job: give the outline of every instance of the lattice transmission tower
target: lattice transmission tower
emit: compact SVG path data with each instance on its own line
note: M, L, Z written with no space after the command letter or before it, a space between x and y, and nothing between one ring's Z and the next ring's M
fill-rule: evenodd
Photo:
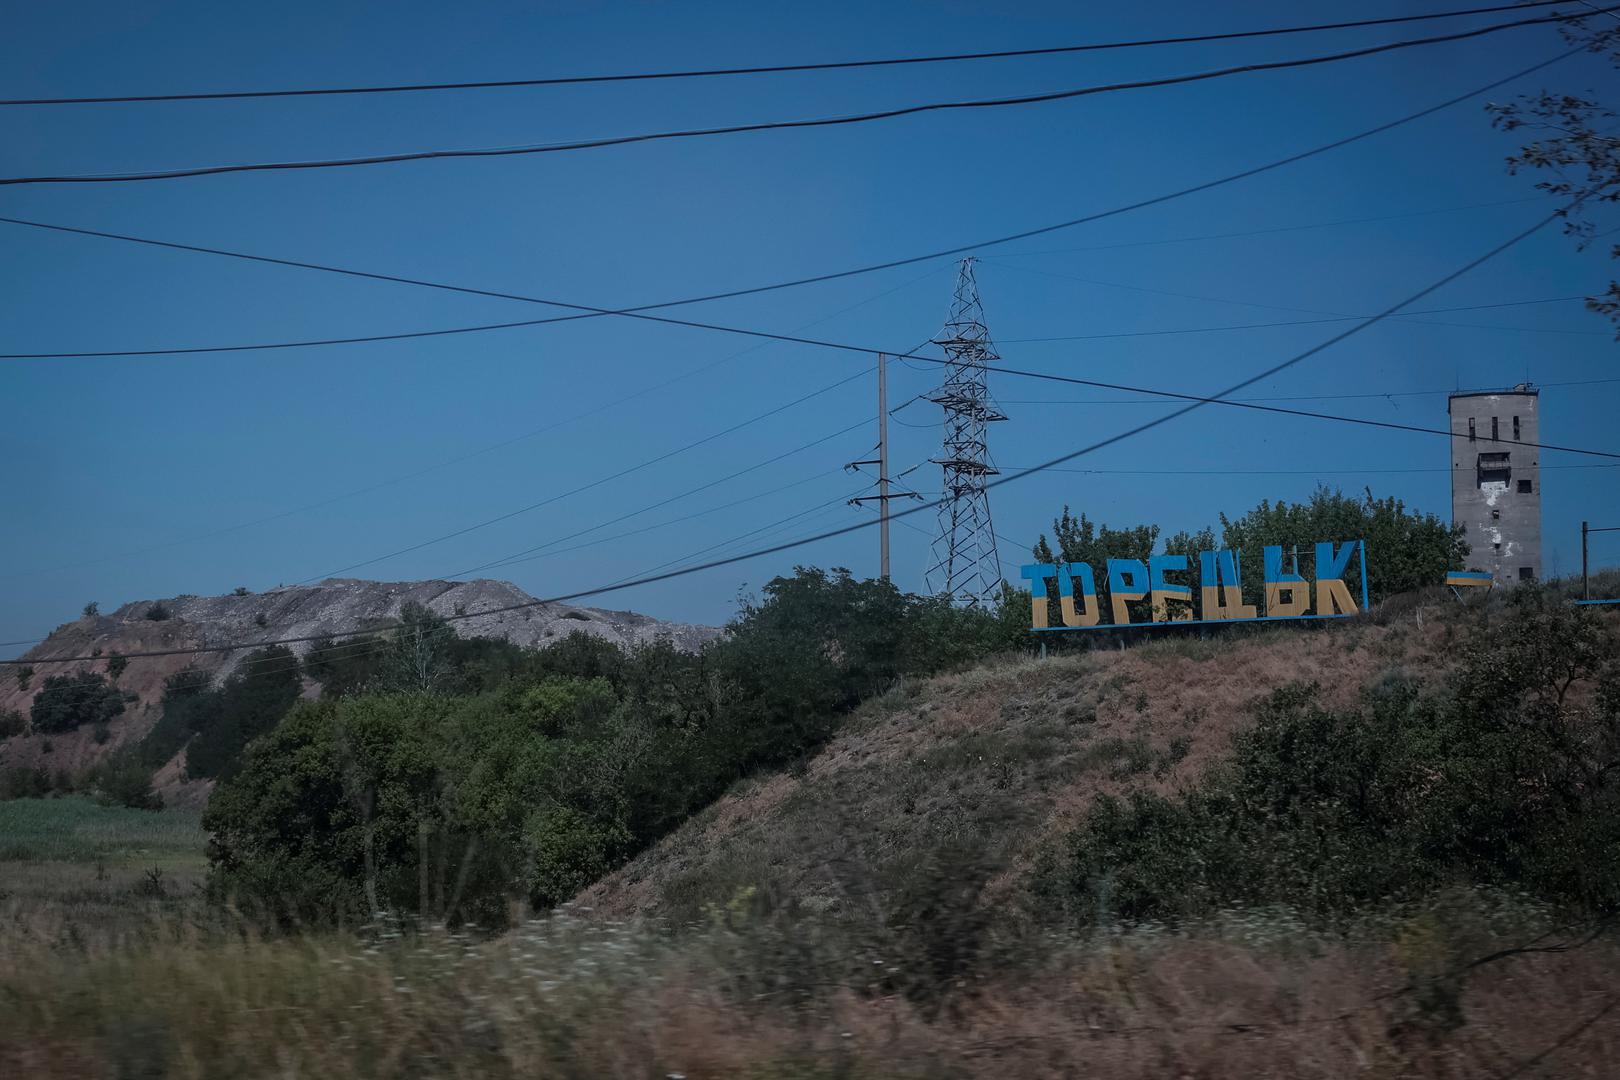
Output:
M998 473L991 462L987 440L987 425L1007 419L994 405L987 387L987 365L998 358L987 328L974 271L974 258L963 259L949 315L938 343L948 355L943 385L930 399L944 408L944 439L942 456L934 461L943 468L943 492L939 508L939 528L932 552L933 564L926 577L929 590L965 607L988 606L999 600L1001 576L986 487L987 478Z

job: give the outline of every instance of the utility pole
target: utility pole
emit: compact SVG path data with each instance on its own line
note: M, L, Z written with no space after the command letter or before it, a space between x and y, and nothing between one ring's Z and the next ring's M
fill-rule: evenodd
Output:
M919 497L909 492L892 496L890 491L888 417L886 386L886 356L880 352L877 356L878 455L876 459L853 462L847 468L853 468L863 465L876 465L878 469L878 495L852 498L850 505L859 505L869 502L879 502L880 524L880 577L886 581L891 579L889 503L892 498L901 497L915 498Z
M1620 526L1591 528L1588 522L1582 521L1582 566L1583 588L1583 600L1591 600L1588 573L1588 538L1591 533L1611 533L1620 532Z

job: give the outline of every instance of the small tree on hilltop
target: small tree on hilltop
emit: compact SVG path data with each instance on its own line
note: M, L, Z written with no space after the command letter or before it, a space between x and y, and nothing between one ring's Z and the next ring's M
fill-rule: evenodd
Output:
M92 618L99 615L99 603L92 601L84 605L82 612L83 618Z

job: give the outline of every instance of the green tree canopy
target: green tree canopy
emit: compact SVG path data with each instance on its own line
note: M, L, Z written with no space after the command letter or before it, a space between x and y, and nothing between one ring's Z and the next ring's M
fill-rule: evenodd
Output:
M100 674L83 671L76 673L47 677L31 705L31 723L36 733L52 733L69 732L84 724L104 723L125 712L121 693Z

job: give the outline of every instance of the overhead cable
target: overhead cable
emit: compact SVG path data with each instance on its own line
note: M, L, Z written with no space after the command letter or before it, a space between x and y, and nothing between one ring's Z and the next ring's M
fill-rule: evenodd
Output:
M1419 22L1554 6L1564 0L1530 0L1526 2L1381 18L1218 33L1022 49L861 60L518 79L313 88L0 99L0 107L114 104L435 92L725 77L1007 59L1235 40Z
M860 124L934 112L999 108L1039 104L1104 94L1189 84L1234 76L1322 65L1402 50L1472 39L1503 31L1571 21L1584 15L1551 15L1511 21L1447 34L1398 41L1322 55L1240 65L1176 75L997 98L931 102L846 115L662 131L556 143L514 146L427 150L337 158L211 165L138 172L85 174L48 174L0 178L0 186L145 182L239 173L343 168L431 160L504 157L571 152L664 141L694 139L769 131L798 130Z
M1408 306L1441 289L1560 219L1563 213L1555 212L1369 318L1207 397L1170 394L1190 400L1171 414L1151 419L1069 451L1033 467L1003 474L986 484L987 488L999 487L1057 467L1150 431L1274 376L1362 332ZM542 600L527 601L444 618L449 622L581 599L678 578L794 549L865 530L878 523L878 518L865 518L857 522L809 536L689 566L639 576L633 579L574 591ZM124 655L134 658L232 651L239 646L218 645L187 648L133 652ZM0 667L30 663L65 663L92 660L98 657L73 656L42 658L30 661L0 659ZM931 504L922 503L890 513L891 520L935 509ZM257 643L259 647L270 644L289 644L315 639L311 635ZM1620 459L1620 454L1605 454L1609 457Z
M953 256L1068 229L1158 205L1248 179L1341 148L1441 112L1584 52L1585 46L1578 46L1448 99L1362 131L1266 163L1172 191L1059 222L941 250L828 273L658 303L613 309L598 308L535 297L298 260L294 260L0 215L0 223L248 261L500 299L507 299L573 310L580 313L555 317L550 321L561 322L611 315L671 322L645 313L672 307L728 299L837 280Z

